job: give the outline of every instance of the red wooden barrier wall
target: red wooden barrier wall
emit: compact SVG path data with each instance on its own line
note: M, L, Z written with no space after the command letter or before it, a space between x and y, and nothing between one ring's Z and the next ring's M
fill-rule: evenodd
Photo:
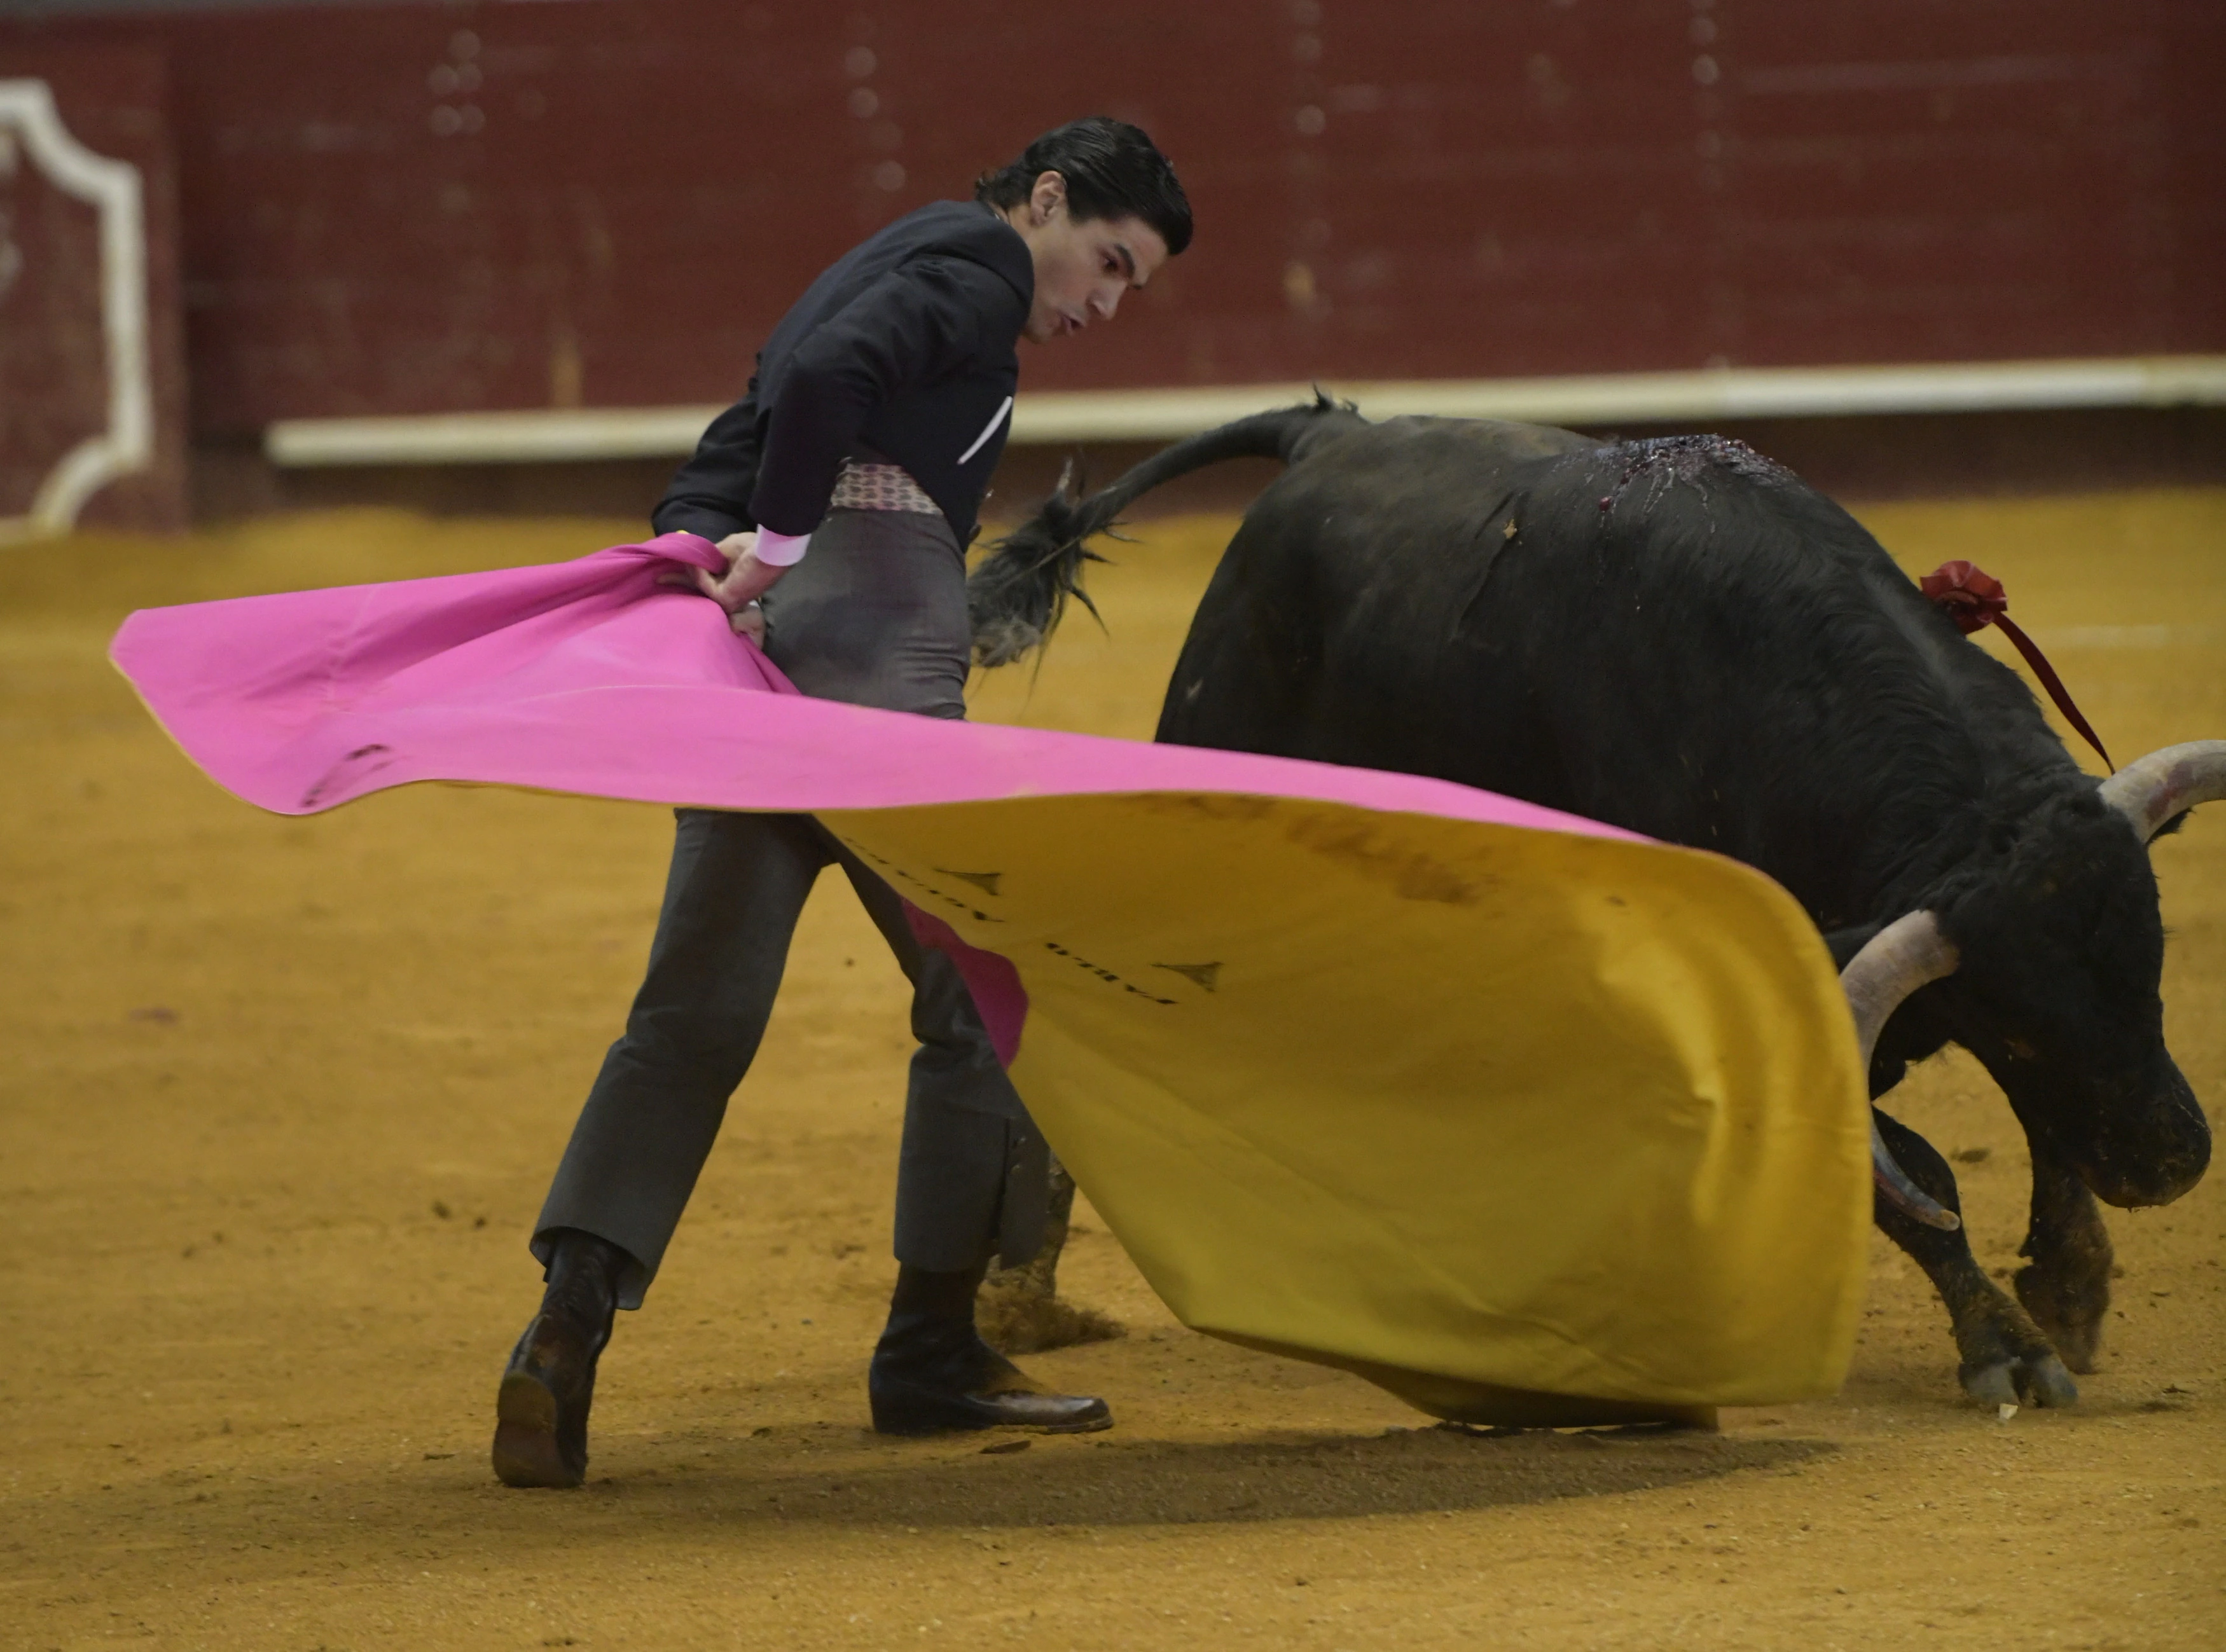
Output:
M1174 157L1199 209L1199 243L1114 328L1031 357L1032 389L1344 377L1467 377L1742 364L1980 359L2226 350L2226 132L2216 79L2226 58L2226 7L2200 0L1143 0L1088 7L946 0L805 7L701 0L582 0L571 4L456 3L167 11L0 21L0 72L31 48L133 44L162 54L181 182L193 426L201 436L248 432L281 416L716 401L735 393L769 322L815 270L862 232L922 200L956 194L1043 126L1097 109L1138 119Z
M67 454L88 440L115 434L104 290L103 206L52 175L45 143L13 117L0 119L0 542L15 535ZM44 86L53 98L64 134L95 156L124 162L137 170L145 255L146 335L130 372L144 381L151 440L146 462L93 493L86 520L157 529L183 526L186 512L187 436L174 167L165 130L163 67L160 54L142 46L7 47L0 35L0 81Z

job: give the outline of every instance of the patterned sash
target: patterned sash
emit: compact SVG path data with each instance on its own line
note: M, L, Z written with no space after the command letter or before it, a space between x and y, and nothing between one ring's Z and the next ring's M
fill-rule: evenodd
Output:
M846 460L830 499L830 508L940 514L939 508L902 467L889 463L863 463L855 460Z

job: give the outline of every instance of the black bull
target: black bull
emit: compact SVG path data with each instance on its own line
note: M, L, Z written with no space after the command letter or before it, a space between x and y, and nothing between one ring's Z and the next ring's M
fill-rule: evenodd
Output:
M1177 444L1085 501L1051 500L976 571L972 589L978 658L1000 664L1043 641L1080 581L1084 543L1152 486L1221 458L1268 454L1288 467L1250 510L1203 597L1163 707L1159 740L1415 772L1461 782L1736 857L1768 873L1804 905L1845 973L1877 1097L1950 1041L1970 1050L2005 1091L2028 1138L2034 1176L2014 1304L1974 1261L1949 1166L1918 1134L1878 1111L1879 1225L1927 1271L1950 1312L1965 1390L1981 1401L2072 1404L2078 1392L2065 1368L2091 1370L2108 1300L2113 1255L2095 1199L2129 1207L2169 1202L2199 1180L2210 1156L2206 1119L2164 1045L2159 983L2164 940L2146 840L2226 787L2226 742L2157 753L2102 786L2078 769L2017 677L1965 639L1845 511L1739 443L1703 437L1604 443L1558 429L1477 421L1364 418L1321 403L1250 418Z

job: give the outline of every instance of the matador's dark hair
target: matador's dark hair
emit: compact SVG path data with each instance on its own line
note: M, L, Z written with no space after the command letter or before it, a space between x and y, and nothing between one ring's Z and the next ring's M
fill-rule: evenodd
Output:
M1069 209L1078 221L1135 216L1160 234L1171 255L1181 253L1192 238L1192 210L1170 162L1141 128L1099 115L1073 121L1040 137L1013 163L980 175L974 188L976 200L1006 211L1027 202L1036 180L1046 171L1058 172L1065 181Z

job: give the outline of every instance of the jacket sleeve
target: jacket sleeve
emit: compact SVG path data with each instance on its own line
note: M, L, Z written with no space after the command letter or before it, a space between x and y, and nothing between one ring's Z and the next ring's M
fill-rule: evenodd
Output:
M763 452L747 509L753 521L787 535L809 534L824 516L841 467L872 410L905 389L934 383L976 355L993 321L1008 335L1017 330L1021 299L1007 281L991 270L964 257L928 254L908 261L878 281L805 338L794 351L766 421Z
M747 395L711 422L693 454L678 470L651 517L652 528L658 533L689 531L716 543L733 532L755 528L757 524L747 506L760 471L760 416L754 376Z

